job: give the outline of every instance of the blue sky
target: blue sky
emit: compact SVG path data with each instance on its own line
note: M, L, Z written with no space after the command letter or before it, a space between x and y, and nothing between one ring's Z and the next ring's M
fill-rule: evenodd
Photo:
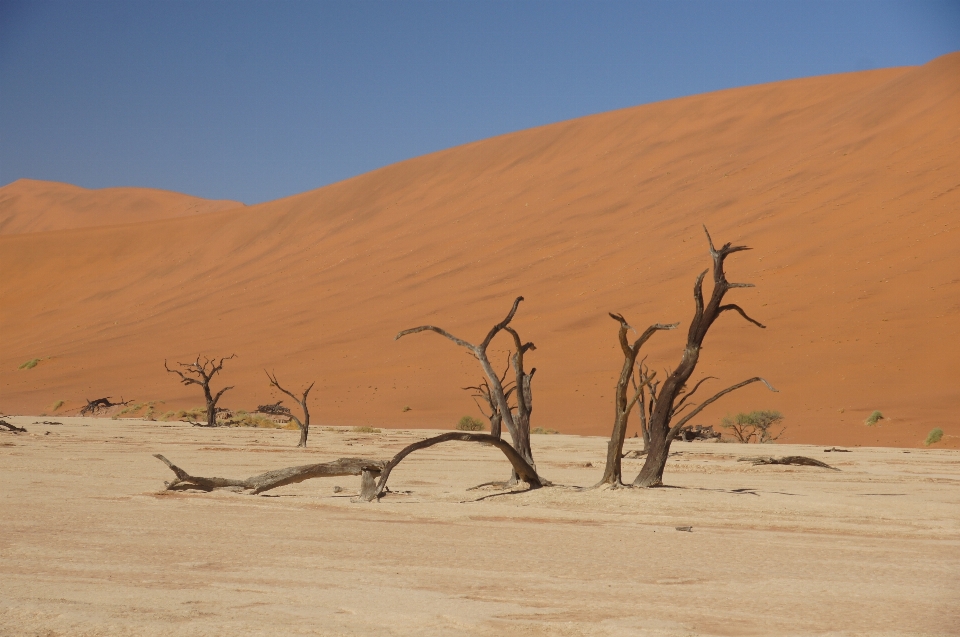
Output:
M723 2L406 1L274 2L229 1L18 2L0 0L0 186L22 177L62 181L88 187L141 186L256 203L306 191L404 159L480 139L579 116L718 89L816 75L922 63L960 48L960 2L807 1Z

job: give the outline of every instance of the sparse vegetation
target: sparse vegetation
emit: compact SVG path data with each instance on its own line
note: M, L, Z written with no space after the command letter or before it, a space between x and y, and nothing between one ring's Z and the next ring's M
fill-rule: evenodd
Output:
M63 406L65 401L61 400L57 400L51 407L51 410L55 412L56 411Z
M291 421L283 423L264 416L259 414L252 414L241 410L232 413L222 421L223 426L264 428L273 429L299 429L298 425ZM200 411L205 414L205 409Z
M411 407L409 406L405 406L402 408L402 412L407 412L411 411Z
M480 420L468 415L464 415L458 422L455 429L462 431L483 431L484 427L484 423Z
M935 428L930 431L924 442L925 446L929 446L938 442L942 439L943 435L943 430L940 428Z
M531 430L531 434L542 434L551 435L560 433L558 430L549 428L537 427Z
M31 369L37 366L41 359L39 358L35 358L22 363L18 366L18 370Z
M351 431L355 433L381 433L381 429L368 426L356 426L358 427L353 427Z
M738 442L747 443L754 441L758 443L771 442L778 439L783 434L785 427L781 429L775 436L771 430L783 420L782 414L777 411L766 411L760 410L747 413L740 413L733 417L727 416L722 419L720 426L730 430Z
M875 410L869 415L865 421L866 426L872 426L884 418L883 414L879 410Z

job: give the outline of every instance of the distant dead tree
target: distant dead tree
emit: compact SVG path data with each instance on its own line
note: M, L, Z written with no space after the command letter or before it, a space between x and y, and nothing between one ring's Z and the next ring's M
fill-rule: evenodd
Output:
M736 304L723 304L724 297L730 289L752 287L753 284L727 282L724 270L724 260L731 254L750 249L745 246L735 246L728 242L717 251L705 226L704 228L713 262L714 288L710 299L705 305L702 290L703 279L709 270L704 270L696 280L694 288L695 313L689 329L687 341L679 364L653 394L653 405L647 425L650 439L645 463L632 485L639 487L662 486L662 477L672 442L687 423L705 408L726 394L755 382L762 382L772 391L777 391L762 377L754 377L724 389L705 400L675 423L673 418L688 406L687 402L708 378L701 379L689 392L686 385L697 365L703 341L710 327L721 314L728 311L736 312L749 322L761 328L766 327L750 317ZM618 484L616 480L623 434L615 423L608 451L607 465L602 483ZM621 323L621 341L626 356L630 356L630 347L624 346L627 327L619 315L610 315ZM626 361L620 379L627 381L625 374L633 374L633 363L628 368ZM671 327L658 324L648 328L645 334Z
M315 381L308 386L302 393L301 398L296 398L298 397L278 384L275 373L272 375L264 370L272 386L289 396L299 404L303 412L303 420L298 419L289 409L283 408L292 420L297 424L300 431L300 438L297 447L306 447L310 423L310 415L308 409L307 401L308 395L315 383ZM279 412L280 407L279 403L275 406Z
M535 369L528 374L525 370L523 356L526 352L536 348L532 343L523 343L519 336L509 325L524 297L520 296L515 299L511 309L505 319L491 328L484 340L478 345L474 345L455 336L441 328L429 325L404 330L397 334L395 341L407 335L427 331L433 331L466 348L478 359L486 376L486 390L499 411L502 421L506 426L513 441L513 447L524 461L536 472L530 444L529 420L532 407L531 382ZM487 349L490 343L499 332L505 330L513 336L517 349L512 358L516 381L517 408L515 413L510 407L501 377L496 374L487 357ZM473 437L456 439L480 442L489 442L488 438L498 439L498 437L473 435ZM523 472L518 472L515 463L512 481L524 479Z
M224 393L234 387L230 386L225 387L213 395L210 386L211 379L221 371L225 360L229 360L237 356L233 353L231 356L218 359L204 357L202 363L199 355L194 363L177 363L183 370L170 369L165 359L164 365L167 372L176 374L180 377L180 381L184 386L198 385L203 389L206 405L207 427L216 427L217 403Z
M87 404L80 410L79 414L82 416L92 415L116 406L124 406L133 401L123 401L122 396L120 401L115 403L111 402L109 397L92 400L87 399Z

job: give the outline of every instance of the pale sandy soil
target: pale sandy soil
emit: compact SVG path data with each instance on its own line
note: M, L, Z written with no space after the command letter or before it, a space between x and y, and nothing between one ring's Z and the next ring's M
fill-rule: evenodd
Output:
M851 453L824 453L822 446L677 443L664 480L674 488L588 492L562 487L488 498L495 492L467 487L507 475L508 463L492 449L457 442L412 455L394 472L389 496L374 505L351 502L360 480L354 477L313 480L262 495L162 493L171 472L150 454L160 452L195 474L244 477L269 469L348 456L383 458L427 432L386 430L379 434L315 428L309 451L295 450L296 432L252 429L206 430L184 424L100 419L16 417L29 434L0 434L0 632L3 636L199 635L960 635L960 451L856 447ZM534 436L537 465L545 476L562 485L589 485L599 478L605 442L601 437ZM809 455L836 465L840 472L804 467L752 467L735 460L760 453ZM627 474L636 474L640 462L627 460ZM63 425L31 424L54 419Z

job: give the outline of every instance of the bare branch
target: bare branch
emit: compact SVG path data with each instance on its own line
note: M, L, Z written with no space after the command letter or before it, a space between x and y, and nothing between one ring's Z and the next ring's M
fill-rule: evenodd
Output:
M506 318L492 328L480 346L480 347L484 352L489 344L499 331L505 328L512 320L518 308L520 302L524 300L524 296L518 296L515 300Z
M746 380L725 389L719 392L702 403L693 411L672 427L670 431L670 436L675 436L682 426L708 406L723 396L735 390L755 382L762 382L770 390L774 392L779 392L769 382L760 377L755 377Z
M702 384L708 380L713 379L717 379L716 377L708 376L699 381L690 392L685 393L681 400L674 406L674 413L676 413L691 396L699 389Z
M401 331L395 337L395 341L406 335L426 331L433 331L470 350L476 354L477 350L477 347L449 333L441 328L428 325L421 326Z
M766 326L747 315L741 307L735 304L729 304L718 307L718 315L723 312L732 310L737 312L747 321L756 325L761 328L765 329Z

